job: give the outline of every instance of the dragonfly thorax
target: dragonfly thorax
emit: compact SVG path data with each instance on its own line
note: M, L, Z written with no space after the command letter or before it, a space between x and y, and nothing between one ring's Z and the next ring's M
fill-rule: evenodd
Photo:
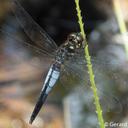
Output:
M60 63L60 64L64 63L64 59L65 61L67 51L66 51L65 47L61 46L63 47L61 47L57 50L56 59L55 57L56 62Z
M70 34L67 38L67 39L64 44L62 44L60 48L57 50L56 61L60 63L63 63L65 59L67 59L73 57L78 49L80 49L84 48L85 45L84 44L82 35L79 33L74 33Z

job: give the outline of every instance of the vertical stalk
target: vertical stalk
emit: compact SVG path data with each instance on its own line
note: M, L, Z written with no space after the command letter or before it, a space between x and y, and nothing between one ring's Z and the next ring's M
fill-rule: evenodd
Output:
M94 102L96 109L96 111L98 118L100 128L105 128L104 119L103 120L102 110L100 104L98 95L95 81L93 70L91 61L91 57L89 53L88 44L87 40L86 39L86 35L84 31L84 25L82 20L81 11L79 4L79 0L75 0L77 14L78 18L78 22L79 24L81 33L85 41L86 46L85 47L85 58L87 62L87 66L89 74L90 81L91 85L91 88L93 92Z

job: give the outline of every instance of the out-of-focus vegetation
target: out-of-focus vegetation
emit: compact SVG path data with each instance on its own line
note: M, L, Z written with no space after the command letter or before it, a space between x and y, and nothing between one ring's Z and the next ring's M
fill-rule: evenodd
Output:
M41 112L35 121L33 125L29 125L28 122L42 86L43 81L50 65L49 60L38 55L38 53L26 47L22 46L18 40L14 40L15 37L27 42L31 40L27 37L25 35L17 22L15 17L12 13L11 6L9 0L0 0L0 27L9 34L0 34L0 114L0 127L3 128L44 128L96 128L98 124L93 103L93 99L88 78L88 74L84 74L81 72L82 66L76 67L72 64L72 68L74 68L74 74L78 73L78 76L83 76L88 79L85 81L78 81L77 76L71 76L67 74L67 76L62 76L58 83L49 96ZM127 107L128 95L127 76L128 72L127 67L127 56L124 48L124 39L120 32L120 29L115 14L112 0L80 0L80 3L86 31L89 44L89 48L93 59L92 60L98 91L100 98L101 105L103 109L103 115L106 122L128 122L128 111ZM37 23L41 25L47 32L57 43L59 46L65 40L67 35L71 32L78 31L77 19L75 10L74 1L63 0L59 1L53 0L27 0L29 1L21 0L21 4ZM128 20L127 11L128 4L127 0L119 0L124 21L127 27ZM128 41L126 32L125 41ZM35 44L32 41L31 44Z

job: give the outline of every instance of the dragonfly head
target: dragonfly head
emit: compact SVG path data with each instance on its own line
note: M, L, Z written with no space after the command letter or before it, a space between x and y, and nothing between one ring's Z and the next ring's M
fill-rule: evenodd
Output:
M68 36L67 41L68 39L69 48L71 48L73 50L77 49L84 48L83 42L84 40L81 34L82 33L72 33Z

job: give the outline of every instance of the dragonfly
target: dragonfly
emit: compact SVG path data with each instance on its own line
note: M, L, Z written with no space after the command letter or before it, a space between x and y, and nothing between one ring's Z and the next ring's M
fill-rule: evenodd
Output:
M52 58L53 61L52 62L48 71L45 79L37 102L30 118L30 119L29 123L32 124L42 107L48 96L51 91L56 84L58 80L59 80L64 69L68 71L68 72L72 71L77 74L77 73L81 75L77 75L81 78L82 76L81 74L87 69L85 68L87 63L85 60L84 54L85 42L80 32L72 33L68 35L67 39L62 45L58 46L57 45L45 31L37 24L25 10L20 4L20 3L14 0L13 0L12 5L13 3L13 7L15 7L15 10L13 9L14 14L18 22L23 29L26 34L31 40L37 44L38 48L34 48L36 49L40 48L39 51L48 58ZM107 66L106 63L99 64L95 59L92 59L92 63L94 61L95 65L97 63L98 66L96 67L100 67L100 68L105 67L105 70L107 70ZM95 70L99 70L99 68L95 68L97 69ZM77 67L79 67L78 69L77 71ZM85 69L82 68L84 67ZM116 77L118 80L117 76Z
M63 64L64 64L65 60L68 60L74 56L75 56L75 54L81 50L84 50L85 44L84 40L81 34L79 33L72 33L68 36L66 41L59 47L56 44L40 27L36 24L30 16L21 6L17 1L13 1L14 6L15 4L16 10L14 13L17 19L21 26L25 30L26 34L30 35L30 38L39 42L41 41L43 44L43 49L45 52L46 53L54 52L55 54L54 60L50 67L45 79L44 84L43 82L43 87L40 94L39 98L31 116L29 123L32 124L32 123L36 117L45 101L48 95L52 89L54 87L60 76L61 69ZM35 35L34 36L33 31L36 31L38 35ZM29 26L28 25L27 21L30 21ZM31 31L31 28L32 29L34 30Z

